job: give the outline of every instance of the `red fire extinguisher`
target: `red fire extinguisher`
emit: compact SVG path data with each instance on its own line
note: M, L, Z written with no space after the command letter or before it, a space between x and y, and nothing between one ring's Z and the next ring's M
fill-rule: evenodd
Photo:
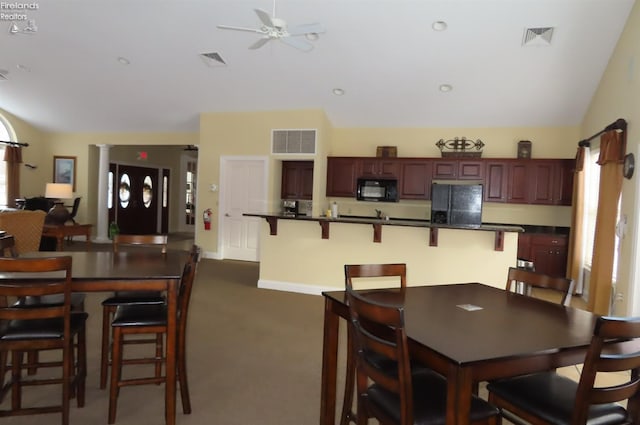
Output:
M212 211L209 207L208 209L204 210L203 217L204 225L204 229L206 230L210 230L211 228L211 223Z

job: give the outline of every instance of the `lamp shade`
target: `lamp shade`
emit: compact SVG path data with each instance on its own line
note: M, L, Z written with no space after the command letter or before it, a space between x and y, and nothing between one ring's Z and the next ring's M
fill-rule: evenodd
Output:
M45 191L45 197L52 199L71 199L73 196L72 184L54 183L47 183Z

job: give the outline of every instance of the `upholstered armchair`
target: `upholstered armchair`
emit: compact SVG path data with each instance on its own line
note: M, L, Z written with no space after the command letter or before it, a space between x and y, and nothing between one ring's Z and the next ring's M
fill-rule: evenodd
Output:
M35 211L21 210L16 211L8 211L0 213L0 230L6 231L9 234L14 236L16 244L16 249L19 254L26 252L33 252L39 250L46 212L39 210Z

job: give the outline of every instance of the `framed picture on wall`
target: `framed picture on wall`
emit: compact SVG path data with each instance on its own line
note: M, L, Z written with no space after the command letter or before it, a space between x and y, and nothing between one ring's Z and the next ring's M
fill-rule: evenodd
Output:
M76 189L76 157L72 156L54 156L53 179L53 183L61 183L72 184L74 192Z

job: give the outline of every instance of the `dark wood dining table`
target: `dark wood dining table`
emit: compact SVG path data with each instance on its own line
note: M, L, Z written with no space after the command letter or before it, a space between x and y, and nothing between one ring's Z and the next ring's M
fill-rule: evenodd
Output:
M477 283L411 286L404 289L389 289L362 291L380 301L396 303L403 302L405 307L405 324L412 356L448 378L446 425L469 425L470 402L477 382L557 368L582 363L591 339L597 316L589 312L513 293ZM349 314L345 291L323 292L325 303L320 425L335 424L339 320L348 318Z
M72 256L72 292L100 292L148 290L153 291L167 291L168 329L166 340L166 358L165 419L167 425L174 425L176 420L176 370L177 302L179 283L188 254L184 251L169 251L165 254L144 251L98 252L38 252L23 254L22 257ZM14 277L9 273L0 273L0 280ZM28 274L22 274L20 278L29 278Z

